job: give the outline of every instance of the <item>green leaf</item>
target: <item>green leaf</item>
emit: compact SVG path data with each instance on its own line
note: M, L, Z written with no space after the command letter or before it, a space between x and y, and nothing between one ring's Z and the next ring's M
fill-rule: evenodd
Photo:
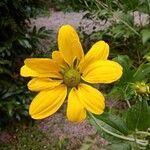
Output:
M119 55L112 60L116 61L122 65L125 70L127 70L132 66L133 62L127 55Z
M130 99L133 92L131 89L131 83L135 82L134 81L134 80L133 76L135 71L133 70L135 69L131 69L133 62L127 55L120 55L118 56L114 59L113 60L119 63L123 68L123 74L120 80L117 82L108 95L111 97L115 98L116 99L123 99L128 100Z
M132 148L130 144L123 142L125 143L120 142L122 143L116 143L106 146L106 149L109 150L132 150Z
M28 48L31 49L32 47L32 46L29 42L28 40L24 39L19 39L18 41L20 45L24 47L24 48Z
M131 69L133 62L127 55L118 55L117 57L113 59L115 61L119 63L123 68L123 74L120 80L120 84L127 84L127 82L132 82L133 79L133 75L134 71L132 70Z
M136 9L139 5L139 0L126 0L122 1L124 3L124 7L128 10L132 10L132 11Z
M12 74L9 69L5 68L7 67L1 67L0 65L0 74L6 74L12 76Z
M101 115L95 115L96 118L103 121L104 122L113 128L126 135L127 135L128 131L127 127L124 121L119 116L113 115L110 113L104 112L106 113L104 113Z
M109 97L111 97L116 100L124 99L125 98L124 94L125 96L125 91L122 87L116 86L114 86L108 94Z
M148 63L140 65L138 69L135 73L134 75L134 79L140 81L140 80L144 80L146 78L150 75L150 63Z
M142 41L144 45L145 45L150 38L150 29L144 29L141 31Z
M11 61L7 60L3 60L5 59L1 60L0 59L0 64L3 65L7 64L10 65L11 63Z
M135 131L136 129L146 131L150 126L150 109L146 100L142 100L144 101L139 101L127 111L126 121L128 129L132 131Z
M43 27L39 28L38 33L39 34L47 29L46 28L45 26L41 26Z
M149 142L146 148L146 150L150 150L150 139Z
M34 26L32 32L35 36L36 34L36 30L37 32L36 26Z

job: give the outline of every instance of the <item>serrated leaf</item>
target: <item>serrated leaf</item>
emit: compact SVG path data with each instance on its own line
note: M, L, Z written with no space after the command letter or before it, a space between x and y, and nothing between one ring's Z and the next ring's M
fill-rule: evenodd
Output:
M144 29L141 31L142 41L145 46L146 42L150 39L150 29Z
M126 125L124 121L119 116L113 115L110 113L104 112L106 113L104 113L101 115L95 115L96 118L103 121L104 122L113 128L126 135L128 132L127 126Z
M140 130L145 131L150 127L150 109L146 100L142 100L144 101L139 101L127 111L126 121L128 129L132 131L135 131L136 129Z

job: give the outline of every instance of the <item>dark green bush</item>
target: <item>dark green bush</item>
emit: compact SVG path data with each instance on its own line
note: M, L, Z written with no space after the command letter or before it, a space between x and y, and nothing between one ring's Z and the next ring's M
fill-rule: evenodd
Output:
M91 5L94 3L89 0L56 0L58 1L54 0L49 0L48 2L50 7L54 8L55 10L70 11L75 11L86 10L86 4L87 2L90 6Z
M35 26L32 30L29 26L30 22L29 18L36 15L35 9L40 9L44 8L44 1L38 0L37 1L31 0L1 0L0 3L0 41L0 127L18 120L24 120L28 118L28 103L29 105L31 95L26 89L26 81L20 77L19 72L20 68L22 65L24 59L29 56L34 54L40 39L48 36L49 32L43 27L38 30Z

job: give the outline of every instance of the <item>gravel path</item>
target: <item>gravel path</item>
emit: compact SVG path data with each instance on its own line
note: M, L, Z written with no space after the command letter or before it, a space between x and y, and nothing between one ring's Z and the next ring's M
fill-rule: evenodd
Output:
M69 24L77 28L81 25L84 27L87 33L91 33L93 29L93 25L94 26L96 27L95 31L99 30L103 30L105 28L109 27L111 23L112 19L108 19L110 20L106 23L105 21L99 20L94 19L93 21L89 19L82 19L82 17L88 12L73 12L65 13L61 11L56 11L58 12L52 11L50 11L49 16L45 17L40 17L37 19L33 19L31 20L32 24L38 26L36 27L40 27L44 26L48 29L52 29L56 34L58 30L61 25L65 24ZM140 15L138 11L134 12L134 20L135 24L139 25L143 25L148 24L147 18L148 20L148 15L141 13Z
M60 26L64 24L69 24L75 27L76 28L78 27L81 20L82 20L82 16L85 14L81 12L81 13L72 12L68 13L60 12L55 12L51 11L49 15L50 16L44 17L39 17L38 19L34 19L32 20L32 24L38 26L36 27L40 27L44 26L48 29L50 29L56 32L57 32Z

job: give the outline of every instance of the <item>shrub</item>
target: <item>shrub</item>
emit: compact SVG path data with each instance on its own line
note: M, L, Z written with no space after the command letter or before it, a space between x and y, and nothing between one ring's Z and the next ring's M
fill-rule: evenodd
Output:
M3 126L9 123L15 122L15 120L24 120L28 115L28 105L31 96L29 92L27 92L24 79L22 79L19 75L20 66L22 66L23 61L26 57L34 54L38 44L40 38L43 38L49 35L49 32L43 27L37 30L35 26L32 30L29 26L30 24L30 17L36 16L35 10L44 7L44 1L38 0L39 1L27 0L2 0L0 3L0 14L1 18L0 25L0 117L1 119L0 126Z

